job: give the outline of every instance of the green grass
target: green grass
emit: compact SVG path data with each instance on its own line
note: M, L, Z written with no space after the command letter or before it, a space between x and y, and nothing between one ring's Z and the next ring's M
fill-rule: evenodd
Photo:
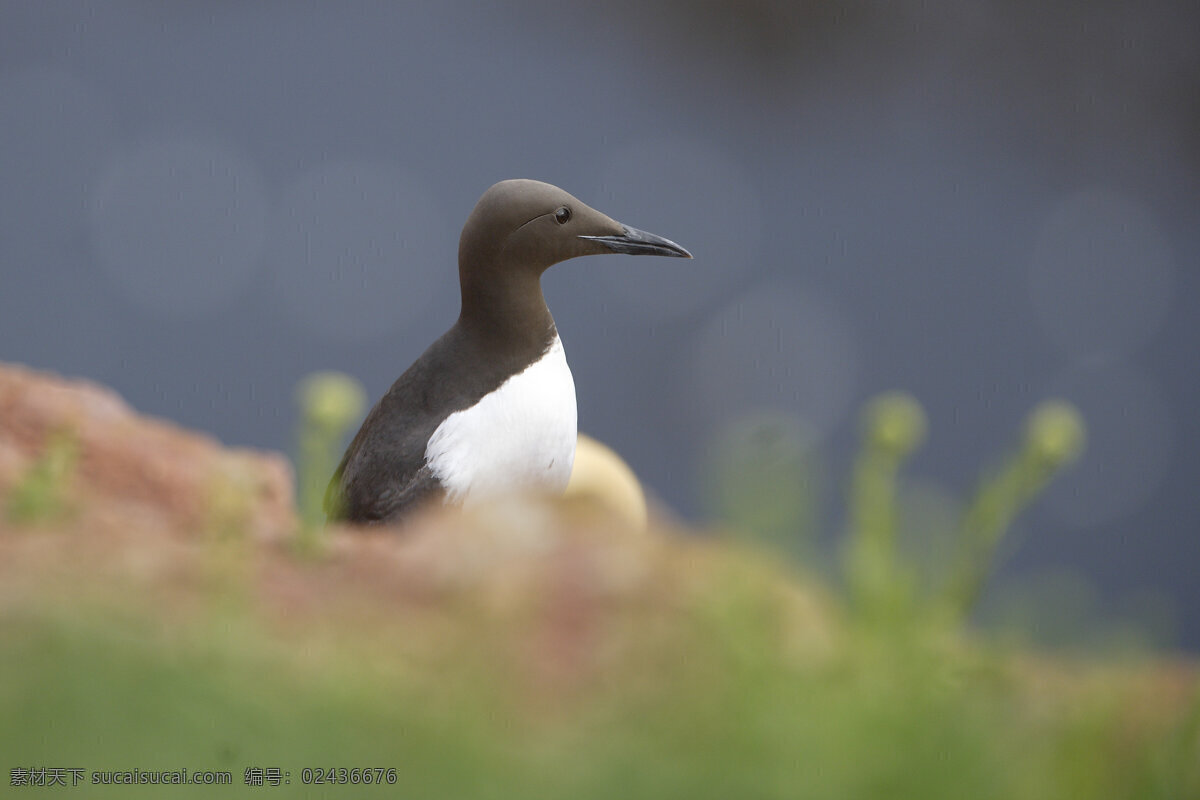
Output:
M213 796L253 795L266 790L241 786L247 766L279 767L290 773L291 785L270 790L277 796L307 796L300 771L307 766L396 768L399 786L329 790L329 796L660 798L664 796L795 798L1193 798L1200 785L1195 765L1197 708L1188 714L1148 713L1141 705L1150 685L1134 664L1108 670L1084 663L1054 666L1066 676L1064 692L1031 690L1012 654L948 640L928 628L848 628L828 653L797 658L782 647L779 608L749 568L675 616L669 635L639 640L625 661L569 691L529 684L518 672L504 643L522 630L522 619L483 622L464 613L464 636L430 675L395 668L404 648L370 640L380 633L364 630L339 638L335 649L319 634L281 637L228 611L210 611L171 626L148 622L130 611L77 614L27 608L0 618L0 744L7 766L230 770L236 784ZM186 796L200 787L89 787L81 797Z

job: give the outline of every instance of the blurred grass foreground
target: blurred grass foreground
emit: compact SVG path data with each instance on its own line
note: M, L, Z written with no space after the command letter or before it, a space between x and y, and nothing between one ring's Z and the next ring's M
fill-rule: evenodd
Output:
M957 549L931 588L899 555L896 489L900 467L925 434L923 412L902 394L880 397L865 410L863 450L854 470L838 580L817 577L806 563L739 536L696 536L654 519L644 531L593 503L514 500L476 514L430 512L396 532L322 528L312 499L351 415L336 405L362 402L346 385L307 384L305 424L299 435L300 511L295 513L287 471L274 456L226 450L210 440L137 416L106 390L0 365L0 739L6 796L41 795L46 789L18 785L60 778L79 797L313 796L657 798L1200 798L1200 697L1195 664L1171 652L1057 653L1016 646L966 626L998 541L1013 518L1084 444L1083 424L1070 407L1056 402L1036 409L1015 452L984 480L959 523ZM775 532L804 520L800 486L773 486L749 464L715 491L753 527ZM219 788L105 785L106 773L153 770L232 776Z

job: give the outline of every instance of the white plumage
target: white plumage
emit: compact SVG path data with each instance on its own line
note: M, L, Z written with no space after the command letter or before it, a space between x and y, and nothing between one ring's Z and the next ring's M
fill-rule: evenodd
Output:
M446 490L446 502L470 504L488 496L520 489L560 493L566 488L572 471L577 433L577 414L574 382L558 335L540 359L509 379L470 408L448 415L429 439L425 453L426 462Z

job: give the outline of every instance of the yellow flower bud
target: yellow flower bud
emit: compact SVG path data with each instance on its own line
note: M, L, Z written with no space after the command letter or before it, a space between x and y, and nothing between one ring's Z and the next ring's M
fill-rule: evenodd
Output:
M864 418L867 438L874 446L900 456L908 454L923 443L927 428L926 416L918 401L909 394L901 392L889 392L876 397L868 404Z
M341 373L333 372L317 372L306 377L298 387L297 397L306 420L310 424L324 430L341 429L350 424L362 415L366 402L365 391L357 381Z
M1026 445L1039 461L1051 467L1056 468L1077 458L1082 451L1086 441L1086 425L1080 413L1072 404L1061 400L1047 400L1038 405L1028 418L1026 425Z

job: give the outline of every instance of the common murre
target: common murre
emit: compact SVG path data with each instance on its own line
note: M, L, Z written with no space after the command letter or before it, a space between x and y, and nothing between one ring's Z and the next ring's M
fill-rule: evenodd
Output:
M465 223L459 242L460 315L456 323L408 368L370 411L339 465L325 494L325 511L330 519L364 523L392 521L431 499L466 505L488 496L524 488L559 493L569 482L576 443L576 403L573 379L555 325L540 286L540 275L550 266L576 256L611 253L692 257L685 249L670 240L620 224L553 185L525 179L498 182L484 193Z

